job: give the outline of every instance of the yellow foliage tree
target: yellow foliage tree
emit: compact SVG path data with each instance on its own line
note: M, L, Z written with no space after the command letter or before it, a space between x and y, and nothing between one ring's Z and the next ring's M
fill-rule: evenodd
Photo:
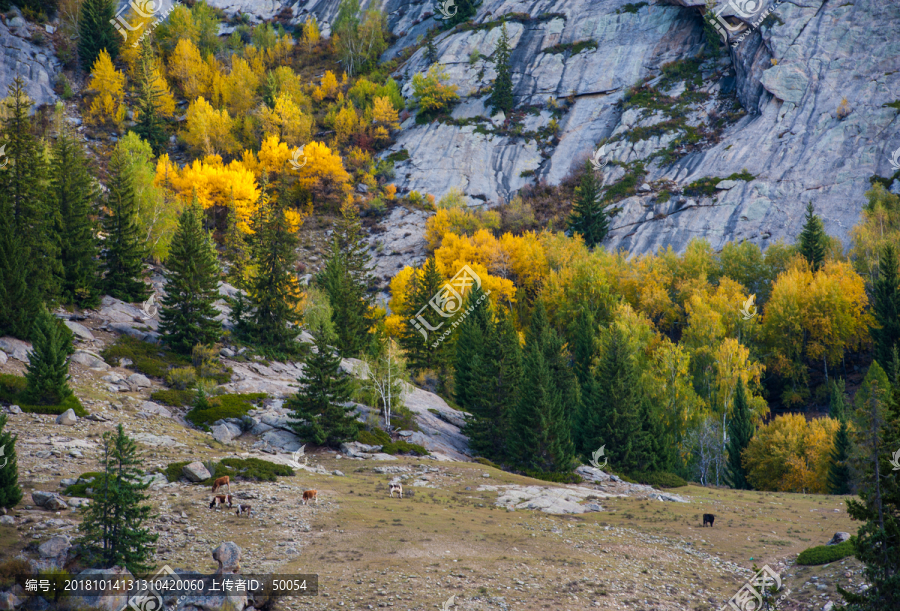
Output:
M342 143L347 142L350 138L358 129L359 120L356 111L353 106L352 101L340 110L335 118L334 125L337 140Z
M391 132L400 129L399 116L397 111L388 97L375 97L372 109L372 121L375 127L375 138L382 143L390 140Z
M435 64L430 67L426 74L418 73L413 76L413 94L417 101L420 109L425 112L439 112L447 109L459 99L455 85L448 85L443 82L446 78L444 68Z
M124 103L124 91L125 75L116 70L109 55L106 50L102 50L98 56L92 68L90 86L96 93L85 116L87 122L94 125L107 124L118 125L122 123L126 111Z
M305 145L311 138L313 122L311 117L305 114L293 100L285 95L281 95L276 99L274 108L270 109L267 105L261 103L258 113L263 133L266 138L273 136L293 147Z
M311 195L314 205L328 205L336 207L350 194L350 176L344 168L341 157L324 144L314 141L304 146L303 153L307 160L306 164L297 171L299 185Z
M838 421L827 417L808 421L802 414L787 414L778 416L772 421L758 429L743 455L743 463L748 472L748 479L755 488L762 490L774 490L788 492L827 493L827 476L834 436L840 425Z
M215 110L203 97L200 97L189 105L186 117L186 129L182 134L185 141L193 148L207 155L218 154L229 154L237 150L237 143L232 133L233 122L227 110L223 109L219 111Z
M170 76L174 79L183 95L188 100L193 100L201 96L208 96L211 78L209 63L204 61L198 49L191 40L183 38L179 40L169 60L168 68Z
M223 96L224 102L232 116L239 117L247 115L256 105L256 101L254 93L259 85L260 76L252 70L246 60L235 54L231 56L231 70L224 80Z
M314 91L312 95L313 99L317 102L321 102L326 99L335 99L339 92L340 86L335 74L331 71L326 71L325 75L322 78L319 86Z
M155 185L170 190L173 196L187 202L191 201L195 193L199 203L205 209L216 207L223 211L230 205L234 205L239 227L242 231L250 232L249 221L256 209L260 194L254 173L237 160L225 165L218 155L209 156L202 160L198 159L180 169L164 153L157 162Z
M304 23L302 31L303 40L307 47L307 53L311 52L312 47L316 46L320 39L320 32L316 17L313 15L309 15Z

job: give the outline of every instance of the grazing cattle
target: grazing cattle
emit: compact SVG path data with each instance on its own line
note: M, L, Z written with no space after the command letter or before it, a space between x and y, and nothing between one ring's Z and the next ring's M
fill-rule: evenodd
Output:
M395 491L399 493L399 498L403 499L403 494L402 485L399 483L390 483L390 495L392 499Z
M251 517L252 509L251 505L243 504L238 504L237 506L236 515L239 516L244 514L248 517Z
M220 495L214 496L209 505L210 510L213 508L218 509L219 506L227 504L229 508L233 508L232 501L232 495Z
M317 506L318 503L317 498L317 490L307 490L303 492L301 504L307 505L309 501L314 500Z
M215 494L218 489L223 486L227 486L228 493L230 496L230 476L223 476L215 480L212 487L212 493Z
M708 523L710 527L713 527L715 516L712 514L703 514L703 524L704 528Z

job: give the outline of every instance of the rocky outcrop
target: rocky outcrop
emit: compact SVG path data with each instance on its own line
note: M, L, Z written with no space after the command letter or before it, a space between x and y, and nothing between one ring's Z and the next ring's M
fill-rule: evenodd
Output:
M17 9L10 14L16 15L11 19L0 19L0 91L5 98L9 86L18 75L23 79L26 93L35 103L32 112L40 105L55 103L58 98L53 89L56 79L61 67L53 52L52 47L48 42L39 45L34 43L32 29L46 40L46 35L43 26L26 22Z

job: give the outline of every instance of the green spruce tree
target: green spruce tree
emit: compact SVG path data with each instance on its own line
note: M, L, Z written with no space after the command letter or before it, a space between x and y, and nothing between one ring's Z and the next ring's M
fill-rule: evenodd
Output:
M569 228L572 232L580 234L588 247L593 248L604 240L609 231L609 219L601 203L600 182L597 178L590 163L586 162L579 186L575 190L575 198L568 222Z
M69 376L67 356L72 353L71 335L63 331L63 324L54 316L43 308L35 319L32 337L33 345L25 375L27 382L26 395L30 403L41 405L58 405L73 393L68 385Z
M407 363L410 370L414 372L437 369L443 361L444 343L433 349L432 345L447 329L448 323L428 306L428 302L437 294L445 281L438 270L434 258L429 258L423 266L416 271L410 283L409 295L403 315L406 320L401 330L399 341L407 356ZM425 328L417 318L418 313L425 306L422 315L433 329ZM421 326L416 327L413 322Z
M566 358L562 351L564 343L549 326L543 304L539 301L534 310L524 352L520 400L511 418L509 447L511 460L519 468L527 472L548 473L565 473L571 469L575 458L575 449L571 437L571 414L572 400L578 397L573 373L560 371Z
M150 294L147 284L143 280L143 250L136 218L137 208L132 176L124 151L118 146L112 153L109 164L109 177L106 201L107 213L102 222L103 231L106 235L101 256L104 275L102 282L102 287L106 294L127 302L136 302L145 300Z
M806 208L805 222L802 230L799 236L799 251L809 263L811 267L814 271L818 270L824 262L826 255L829 241L821 218L815 214L815 209L811 201Z
M727 453L728 457L727 470L731 487L737 489L751 489L747 478L747 472L742 462L742 454L749 444L754 432L749 404L747 398L747 394L743 383L739 383L735 393L731 420L728 424L728 436Z
M829 493L844 495L852 493L853 485L853 474L850 463L850 459L852 451L852 441L850 435L848 423L847 403L845 393L845 383L843 379L831 381L829 404L829 415L840 422L840 428L835 434L834 445L830 455L830 461L827 481Z
M47 187L48 171L43 146L33 133L29 114L32 104L25 91L25 83L18 75L8 87L9 96L2 102L5 106L0 139L5 155L5 166L0 172L0 216L11 234L11 248L16 249L1 266L5 268L3 274L10 284L3 289L11 296L22 297L17 278L24 273L27 278L26 292L30 293L22 303L31 308L40 300L52 303L57 299L59 290L58 280L62 272L59 258L58 211L50 206ZM18 328L16 332L28 334L35 310L31 310L31 316L25 329ZM18 318L15 313L9 313L12 319ZM6 324L17 325L8 319ZM17 269L12 266L25 264Z
M241 307L235 317L238 334L267 352L293 354L297 348L295 339L299 333L297 310L300 298L299 284L295 274L297 239L283 210L278 204L271 202L264 184L262 198L257 212L252 222L254 231L253 250L253 262L255 273L249 284L248 309Z
M489 101L493 113L503 112L508 114L514 107L513 87L510 61L511 51L505 20L501 27L501 34L493 55L494 64L497 75L492 85Z
M579 454L586 462L598 447L590 447L594 440L585 437L588 430L587 425L590 421L590 413L597 401L596 390L596 382L593 370L593 361L596 354L596 325L591 311L587 308L582 308L579 314L575 333L573 349L574 371L579 384L580 396L577 418L575 420L572 434Z
M896 245L888 243L882 250L878 266L878 276L874 283L873 310L875 325L869 330L874 344L875 360L881 363L891 363L892 352L895 347L900 346L900 275L898 275L898 255Z
M30 338L34 320L42 306L37 290L29 281L29 266L25 247L15 233L15 229L10 219L0 216L0 334L26 339Z
M434 37L429 37L427 41L426 46L425 58L429 65L436 63L438 58L438 54L436 46L434 42Z
M240 289L245 289L248 271L251 262L250 253L250 247L244 233L240 228L237 215L232 196L228 209L225 233L223 239L223 253L225 258L230 264L226 278L234 286Z
M152 507L147 503L149 496L145 492L150 483L142 483L143 471L139 468L142 464L135 441L126 435L123 426L119 424L116 432L107 432L102 435L100 461L103 474L95 486L91 503L82 509L83 520L79 527L81 534L78 541L90 562L103 568L109 568L116 565L125 567L134 574L144 573L152 568L152 559L155 552L153 545L159 537L144 526L152 517Z
M336 448L343 442L353 440L359 429L354 408L350 403L351 395L350 378L340 370L341 357L333 353L320 336L315 339L315 351L307 358L303 376L300 380L301 388L284 404L291 412L292 427L300 438L307 442Z
M89 170L83 148L75 140L67 129L61 129L52 150L50 195L53 206L57 212L58 225L56 231L60 241L59 248L62 274L59 281L62 301L82 308L95 307L99 302L99 271L97 260L99 249L93 217L99 197L98 190Z
M112 0L84 0L80 9L78 22L79 26L78 49L79 58L82 68L86 71L90 71L97 57L105 48L113 60L117 57L122 35L114 28L116 5ZM128 34L134 37L134 32Z
M142 41L141 49L139 83L139 95L137 103L138 117L133 131L150 144L153 154L158 156L165 151L168 138L165 129L164 121L159 114L159 109L164 92L160 89L154 77L155 60L148 37Z
M193 203L181 213L177 229L173 237L167 262L167 276L166 294L162 301L160 312L160 329L165 343L177 352L189 354L196 344L214 344L219 340L222 330L221 322L215 319L220 314L213 304L219 297L217 290L219 271L215 247L209 234L203 229L202 220L203 213L195 198Z
M443 25L444 29L450 28L458 24L464 23L475 17L478 8L481 4L481 0L456 0L454 4L457 12L447 19L438 9L446 4L441 0L435 0L436 8L434 17ZM448 12L453 12L448 8Z
M485 395L485 376L489 358L486 353L489 324L489 316L485 303L477 301L485 295L477 284L468 293L465 300L465 309L471 311L457 328L454 361L454 394L457 405L468 413L481 413L480 404L483 400L490 400Z
M23 495L22 490L18 483L17 455L15 445L18 437L5 430L8 419L7 415L0 413L0 466L0 503L0 508L14 508L21 500Z

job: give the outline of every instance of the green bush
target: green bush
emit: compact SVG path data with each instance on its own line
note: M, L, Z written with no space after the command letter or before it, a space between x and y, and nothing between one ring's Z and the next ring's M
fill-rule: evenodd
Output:
M430 454L424 447L416 444L412 444L402 440L385 444L382 448L382 452L389 454L416 454L420 456L426 456Z
M63 492L64 496L84 498L92 498L93 494L88 492L88 488L95 490L102 485L105 474L101 472L89 472L81 475L76 483L66 487Z
M154 401L175 407L183 407L192 405L197 393L193 390L181 390L167 389L152 392L150 397Z
M158 378L165 378L169 368L191 366L191 361L189 357L178 354L163 347L123 335L118 338L116 342L102 351L101 355L107 363L116 367L120 358L129 358L133 363L133 368L146 375Z
M653 486L659 488L675 488L687 486L687 482L682 478L675 474L664 472L651 472L649 473L637 473L631 474L631 478L638 483Z
M177 367L168 371L165 377L167 384L178 390L185 390L195 385L197 380L197 375L195 369L191 365L186 367Z
M247 393L245 394L228 394L208 398L208 408L204 409L194 408L187 413L186 418L196 426L207 426L219 420L229 418L239 418L244 416L254 407L253 403L263 400L268 396L264 393Z
M182 477L183 467L191 463L193 461L184 461L180 462L172 463L165 468L164 472L169 482L176 482Z
M290 467L255 458L240 459L236 458L226 458L214 465L213 474L210 478L199 483L206 486L211 486L215 479L227 475L234 481L238 478L257 481L276 481L277 477L286 477L293 476L294 472ZM169 464L164 472L169 482L178 481L182 476L183 467L193 461L185 461Z
M391 443L391 439L387 432L380 429L373 429L372 431L362 430L357 434L356 441L367 445L375 445L379 446Z
M525 475L532 478L556 483L577 484L583 481L581 477L574 473L563 473L557 472L551 473L539 471L526 470Z
M19 405L23 412L50 415L59 415L72 408L77 416L83 417L89 414L74 395L67 396L61 403L55 405L33 405L26 402L24 398L27 382L24 377L10 374L0 374L0 400L6 403Z
M851 539L842 543L830 546L826 545L813 547L805 550L798 555L797 562L798 565L818 565L831 563L853 555L855 552L855 537L851 537Z
M477 457L473 460L478 463L487 466L492 467L499 470L502 470L501 467L494 463L488 459L483 457Z

